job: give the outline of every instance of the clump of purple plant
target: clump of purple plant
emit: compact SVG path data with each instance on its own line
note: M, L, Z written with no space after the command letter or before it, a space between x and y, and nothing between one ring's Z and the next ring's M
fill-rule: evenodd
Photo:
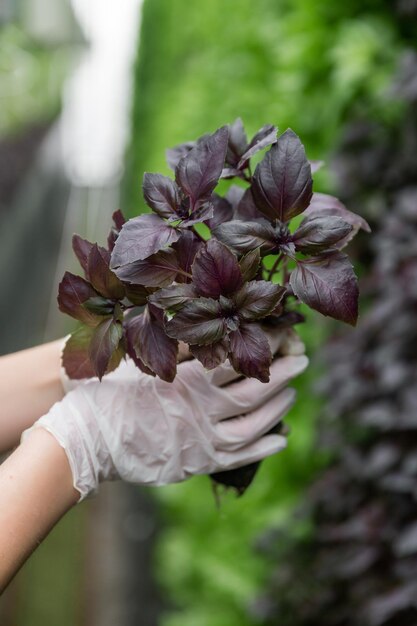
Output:
M167 151L168 164L174 171L174 179L160 174L145 173L143 181L143 196L151 212L126 221L119 210L113 216L114 223L105 248L74 235L73 249L85 273L85 279L67 272L59 286L59 308L82 323L67 342L63 357L64 367L71 378L100 377L115 369L127 353L142 371L170 382L175 379L179 341L186 342L193 356L210 370L228 359L238 373L267 383L272 356L267 338L259 323L264 322L285 328L304 319L295 309L300 301L325 315L355 325L358 313L358 290L356 278L348 257L341 251L360 228L370 230L364 219L347 210L335 197L313 192L312 172L318 165L308 160L300 139L290 128L278 137L275 126L265 125L248 141L242 122L238 119L215 132ZM220 179L235 179L223 197L215 191ZM256 154L258 162L252 175L251 160ZM292 220L303 214L302 221L294 228ZM259 153L269 147L260 161Z

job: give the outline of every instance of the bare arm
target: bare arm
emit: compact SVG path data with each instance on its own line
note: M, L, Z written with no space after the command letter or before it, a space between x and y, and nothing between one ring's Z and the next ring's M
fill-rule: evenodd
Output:
M22 432L50 409L53 404L63 398L64 393L60 379L60 353L62 346L62 340L60 340L5 356L0 356L0 454L10 450L18 444Z
M0 576L0 593L2 593L7 585L28 557L61 517L76 503L80 495L73 487L73 478L65 452L52 435L45 430L40 428L34 430L0 467L0 492L2 496L2 505L0 509Z

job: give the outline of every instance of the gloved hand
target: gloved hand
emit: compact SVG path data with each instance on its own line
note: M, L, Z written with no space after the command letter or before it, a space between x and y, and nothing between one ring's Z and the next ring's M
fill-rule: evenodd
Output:
M51 433L65 450L71 467L75 487L80 493L80 500L97 491L99 483L106 480L122 479L140 484L159 485L181 481L194 474L208 474L252 463L277 452L286 446L286 438L277 434L262 436L278 423L294 402L295 390L285 389L288 382L307 367L308 359L304 356L287 356L276 359L272 364L270 382L265 384L253 379L237 380L238 375L227 363L207 373L197 360L185 361L178 366L177 376L173 383L168 383L141 373L130 360L99 382L93 379L81 384L71 391L31 428L42 427Z

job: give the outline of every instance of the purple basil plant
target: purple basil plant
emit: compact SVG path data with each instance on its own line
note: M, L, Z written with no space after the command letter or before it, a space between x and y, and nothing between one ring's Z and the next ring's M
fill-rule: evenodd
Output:
M290 128L278 137L276 126L264 125L249 142L242 123L238 118L233 124L167 151L168 164L174 171L174 179L160 174L145 173L143 181L144 199L151 212L126 221L120 211L114 212L112 228L105 248L74 235L73 248L86 278L66 272L60 285L58 299L60 310L82 323L68 340L63 353L63 363L69 377L78 379L104 375L115 369L127 354L144 373L172 383L176 374L179 341L186 342L193 356L209 370L228 360L239 374L268 382L272 356L268 341L260 322L284 328L303 320L296 307L299 301L327 316L355 325L358 313L358 286L351 263L342 250L360 228L369 231L367 223L332 196L313 192L312 172L319 166L307 159L303 144ZM214 191L221 179L235 179L223 197ZM302 213L303 218L296 229L290 221ZM258 154L258 162L252 175L251 159ZM269 147L260 161L259 153Z

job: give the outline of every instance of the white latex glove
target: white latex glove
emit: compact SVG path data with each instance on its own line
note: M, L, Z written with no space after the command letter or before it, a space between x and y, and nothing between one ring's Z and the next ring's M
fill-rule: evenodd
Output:
M275 426L294 403L295 390L285 388L289 381L307 367L308 359L304 356L287 356L275 360L271 367L271 381L266 384L253 379L236 380L238 376L228 363L207 373L197 360L186 361L179 365L177 375L173 383L168 383L141 373L129 360L100 383L93 379L80 385L70 392L33 426L46 428L65 450L71 467L75 487L80 493L80 500L97 491L99 483L106 480L122 479L139 484L158 485L182 481L194 474L207 474L233 468L257 461L286 447L286 437L274 434L262 436Z

